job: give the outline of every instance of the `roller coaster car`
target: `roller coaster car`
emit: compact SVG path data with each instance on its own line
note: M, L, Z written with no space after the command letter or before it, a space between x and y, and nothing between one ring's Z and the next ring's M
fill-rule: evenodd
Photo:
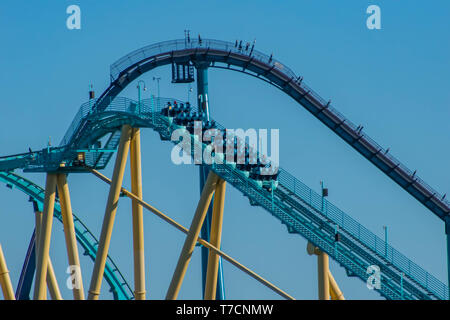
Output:
M180 126L186 126L188 121L188 113L184 111L183 111L174 119L174 123Z
M278 170L277 172L272 174L268 172L268 168L270 168L271 164L265 164L261 163L258 158L258 162L255 167L252 168L250 172L250 178L251 178L256 181L264 188L270 192L278 186Z
M168 117L174 117L178 112L179 111L177 106L173 106L170 104L161 110L161 114Z
M277 180L278 176L278 172L274 174L262 174L259 172L255 172L255 171L253 168L250 172L250 178L261 181L268 181L268 182Z
M178 115L179 113L184 111L186 107L185 107L183 103L180 103L180 106L175 100L173 105L169 102L168 102L166 107L165 107L161 110L161 114L168 117L174 117Z
M205 116L204 112L195 112L195 111L186 116L186 121L185 119L187 130L191 133L189 134L194 134L194 130L195 122L200 121L202 122L202 135L206 129L204 128L208 128L211 127L212 122L204 120ZM215 121L214 124L215 126Z
M221 129L222 140L221 142L224 153L231 144L233 147L233 159L229 164L234 164L237 169L243 172L243 174L258 182L261 186L271 192L278 184L278 173L274 174L267 173L265 169L270 167L270 163L266 164L261 162L256 153L256 163L252 152L252 159L250 159L251 149L247 142L243 143L238 137L226 137L226 130ZM191 135L194 135L195 131L195 121L202 121L202 134L204 134L206 130L212 129L217 127L215 121L204 120L205 118L205 113L201 111L197 112L191 110L190 105L184 106L182 103L179 107L175 102L173 107L170 103L161 111L162 115L169 117L170 121L179 126L184 126ZM212 156L216 156L214 152ZM244 159L241 158L243 154Z
M161 110L161 114L164 116L168 117L169 115L169 111L172 107L173 106L169 105L165 107Z
M204 121L203 124L202 129L203 133L207 130L216 128L216 123L213 119L212 121L208 120L206 121Z
M193 135L194 133L194 122L198 117L197 111L196 113L195 111L188 114L186 120L186 127L190 134Z
M268 191L270 192L274 191L277 187L278 185L278 181L276 180L273 180L269 181L262 181L262 187Z
M179 126L186 126L188 118L188 115L187 115L190 110L190 105L188 102L186 105L182 103L178 104L175 100L173 105L169 102L168 102L166 107L163 108L160 112L163 116L168 117L169 125L169 127L173 123L174 123ZM168 139L161 136L162 141L163 140L168 140Z

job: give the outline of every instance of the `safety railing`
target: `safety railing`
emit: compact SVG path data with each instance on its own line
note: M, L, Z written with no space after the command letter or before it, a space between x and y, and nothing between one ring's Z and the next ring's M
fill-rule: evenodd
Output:
M111 101L106 109L101 112L105 113L109 111L133 113L141 115L147 113L160 110L170 102L173 104L176 100L177 103L182 103L182 100L151 96L151 98L141 100L141 102L124 97L117 97ZM72 139L74 134L78 129L82 121L89 115L93 114L92 108L98 99L93 99L88 102L82 104L68 129L65 134L59 146L62 147L68 145Z
M247 51L245 43L240 50L239 43L233 43L225 41L210 39L205 39L200 41L197 39L192 39L188 41L184 39L177 39L179 40L174 40L162 42L150 45L134 51L115 62L110 68L111 79L115 80L121 72L141 61L157 55L168 53L173 51L200 48L207 48L244 55L250 55L257 60L267 64L273 64L277 70L284 73L288 77L296 78L295 73L288 67L279 61L268 55L256 50L251 50L253 44L249 44Z
M68 144L73 135L78 128L79 125L81 121L90 111L92 107L98 99L92 99L87 102L82 104L71 123L71 124L65 134L60 144L60 146L64 146Z
M239 188L239 183L243 186L240 190L249 196L254 193L263 194L264 192L256 184L253 180L249 179L238 170L234 169L225 164L223 165L214 165L213 163L212 167L217 173L217 169L222 172L224 168L232 174L230 182L234 185ZM305 192L305 193L310 195L309 201L317 211L317 208L321 208L322 198L316 194L304 184L298 183L296 184L296 180L292 180L289 184L284 177L281 177L279 186L283 186L287 189L294 193L291 189L296 187L296 185ZM276 213L283 222L289 221L288 213L279 211L279 204L275 204L281 201L276 198L269 199L268 203L264 203L264 207L273 213ZM159 129L161 134L168 138L171 134L169 130L167 130L167 125L171 123L167 118L157 114L156 118L160 120L155 122L162 124ZM361 269L360 261L355 260L350 263L354 268L350 271L357 272L362 279L366 278L362 275L366 275L366 268ZM343 222L341 223L342 230L347 231L343 227L347 228L349 224L347 220L347 216L341 216ZM350 257L345 257L341 254L336 255L334 250L334 256L340 261L346 260L348 265ZM365 234L370 236L373 235L370 231L358 224L361 234ZM392 288L388 290L384 287L383 294L387 294L390 298L394 299L398 296L389 292ZM364 247L363 241L350 240L355 243L359 243L357 247ZM367 253L365 254L373 255L373 249L362 248ZM383 286L388 286L391 287L391 283L389 276L386 283L383 280ZM416 288L421 288L417 290L423 293L423 286L417 285ZM305 220L296 214L295 218L299 221ZM223 127L216 122L217 128L223 129ZM420 268L416 264L411 266ZM384 274L383 273L382 278L386 279ZM427 291L424 295L430 295ZM191 156L195 155L193 150ZM326 203L323 205L327 206L330 204ZM312 212L316 211L314 210L307 209ZM322 240L321 240L324 245L323 238ZM404 297L407 296L406 292ZM272 205L269 205L271 201ZM284 205L280 206L284 208ZM329 244L325 245L329 247ZM283 182L287 185L286 187ZM438 297L440 296L434 294Z
M425 288L435 294L442 299L448 299L448 287L440 281L385 242L380 238L359 223L297 179L285 171L280 168L279 181L306 203L323 214L341 228L350 234L356 239L391 263L396 267ZM112 101L108 107L102 112L117 111L142 114L152 114L161 110L169 101L173 103L174 99L158 98L144 99L140 103L127 98L119 97ZM83 115L79 121L91 111L84 105L80 109L79 114ZM346 125L352 125L350 122Z
M304 202L333 222L338 228L343 230L348 233L367 247L378 254L406 275L434 294L441 299L448 300L449 296L448 287L432 275L402 254L344 212L293 176L281 168L278 179L280 184L300 198Z

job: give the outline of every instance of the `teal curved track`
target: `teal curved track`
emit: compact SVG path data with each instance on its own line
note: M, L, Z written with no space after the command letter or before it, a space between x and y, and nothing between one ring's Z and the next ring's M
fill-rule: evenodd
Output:
M108 163L117 147L121 125L128 124L135 127L150 128L158 132L162 140L169 141L174 129L184 129L174 125L173 120L160 114L163 105L175 99L153 99L137 102L117 95L130 83L144 73L157 67L173 63L191 62L195 65L201 63L208 63L209 67L224 68L246 73L270 83L291 96L317 118L436 215L445 221L450 213L449 202L383 149L308 87L285 65L257 51L245 52L232 43L213 40L194 41L174 40L142 48L124 57L111 67L111 84L101 96L82 105L59 147L53 147L38 151L0 158L0 171L8 172L18 168L32 172L85 172L85 167L77 165L76 158L77 152L86 152L86 166L102 170ZM367 271L369 267L375 265L380 268L381 286L375 289L386 299L449 299L448 287L353 219L280 167L276 189L270 192L232 163L223 164L213 164L208 167L248 197L251 205L261 206L287 227L288 232L297 233L324 251L344 268L349 276L355 276L366 282L370 275ZM192 137L193 143L204 149L206 145ZM335 237L337 227L341 236L338 242Z
M108 284L115 300L129 300L134 299L134 295L131 289L115 263L110 256L108 256L105 268L104 279ZM44 189L27 179L11 172L0 172L0 181L1 181L12 187L13 186L27 195L42 205L44 200L45 193ZM77 242L80 244L84 251L84 255L89 256L94 263L98 244L98 240L82 221L74 214L74 223ZM61 207L60 209L59 199L56 199L54 213L54 217L62 224Z

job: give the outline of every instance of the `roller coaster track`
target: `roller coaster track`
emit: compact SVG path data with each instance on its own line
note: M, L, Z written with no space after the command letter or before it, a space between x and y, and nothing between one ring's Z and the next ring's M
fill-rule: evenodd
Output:
M109 285L114 298L118 300L129 300L134 298L133 292L113 260L108 256L105 268L104 278ZM9 186L13 186L27 195L33 200L43 205L45 190L31 181L12 172L0 172L0 180ZM97 239L81 220L74 213L74 221L76 237L78 242L84 250L84 254L90 257L94 262L96 256L98 241ZM58 198L55 204L54 216L58 221L62 223L61 209Z
M121 126L127 124L136 127L148 127L158 132L162 140L170 140L171 133L178 127L159 112L168 99L154 99L138 102L117 96L127 85L144 73L157 67L173 63L185 63L190 61L195 65L206 62L210 67L224 68L247 73L270 83L288 94L415 198L446 222L450 211L449 201L429 186L377 144L303 83L302 77L298 77L288 68L274 59L257 51L246 52L233 43L211 40L194 41L174 40L142 48L126 56L111 66L111 85L99 98L82 105L59 147L49 147L45 150L0 158L0 171L9 171L20 168L25 171L46 172L70 172L85 171L75 161L77 152L86 152L86 165L100 170L106 166L118 144L118 133ZM209 165L210 169L239 190L249 199L251 204L261 206L286 225L289 232L299 234L321 249L346 269L348 275L357 277L364 281L368 279L367 267L375 265L381 269L381 286L378 290L380 294L388 299L449 299L448 287L372 233L353 219L284 170L279 169L278 186L269 192L231 163ZM334 240L337 226L341 236L339 241ZM107 139L103 148L96 143L103 138ZM207 147L194 139L203 148Z

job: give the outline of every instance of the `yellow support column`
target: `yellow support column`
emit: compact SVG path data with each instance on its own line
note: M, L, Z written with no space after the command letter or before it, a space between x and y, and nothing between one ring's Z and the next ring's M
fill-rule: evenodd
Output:
M91 300L97 300L100 294L101 284L107 257L116 213L122 185L130 143L132 128L128 125L123 125L121 132L121 136L118 150L111 184L104 217L95 264L90 284L88 299Z
M4 256L1 244L0 245L0 285L2 289L3 295L5 300L15 300L15 297L11 282L9 275L9 271L7 268L6 262Z
M36 268L36 276L34 292L34 299L41 300L45 297L46 286L45 286L47 275L48 266L52 224L55 199L56 183L56 174L47 173L44 205L44 209L41 228L39 238L39 245L38 256Z
M226 181L220 179L217 184L215 191L213 206L212 218L210 236L210 244L220 249L221 241L222 230L223 214L225 195L226 185ZM215 300L216 296L217 283L219 260L219 256L214 252L210 250L209 253L206 279L205 292L205 300Z
M75 300L84 300L84 292L79 258L73 216L69 191L66 174L58 174L57 179L57 186L59 193L61 212L63 222L69 265L75 267L76 284L73 288L73 296Z
M253 271L243 265L222 251L201 238L198 238L198 243L213 251L220 256L225 260L229 262L236 267L259 282L272 290L281 296L287 299L294 300L294 298L265 279ZM141 199L126 189L122 188L122 193L126 196L138 202L146 209L153 213L160 218L183 233L188 234L189 230L169 217L167 216L157 209ZM111 180L99 172L91 168L92 173L106 183L111 184Z
M210 171L202 192L199 202L183 247L172 279L168 291L166 295L166 299L171 300L175 300L177 297L180 289L196 243L210 203L217 183L219 178L214 172Z
M133 236L134 269L135 297L136 300L145 300L146 296L145 285L145 272L144 239L143 210L142 206L135 200L132 200L132 214ZM131 177L132 193L142 199L142 186L141 165L140 128L133 128L130 146L130 161Z
M62 298L53 267L51 261L50 257L49 255L48 264L46 281L50 294L51 298L54 300L62 300ZM35 248L36 262L39 254L39 239L42 222L42 212L36 211L35 214L35 221L36 223L35 228L36 232L35 243ZM41 300L47 300L47 290L45 290L44 294ZM37 266L37 261L36 264Z
M318 255L318 290L319 300L330 300L330 282L329 273L330 275L329 268L329 258L327 254L323 252L317 247L315 247L312 243L308 242L307 247L307 251L309 255Z
M330 295L329 276L328 278L329 270L329 258L327 254L323 252L319 252L321 253L318 256L318 276L319 300L330 300Z
M51 260L49 257L48 263L48 267L46 281L50 295L51 296L53 300L62 300L62 298L58 284L56 278L52 264Z
M39 244L41 231L42 216L42 212L38 211L35 211L35 255L36 265L38 264L39 250ZM42 300L47 300L47 290L45 290Z

